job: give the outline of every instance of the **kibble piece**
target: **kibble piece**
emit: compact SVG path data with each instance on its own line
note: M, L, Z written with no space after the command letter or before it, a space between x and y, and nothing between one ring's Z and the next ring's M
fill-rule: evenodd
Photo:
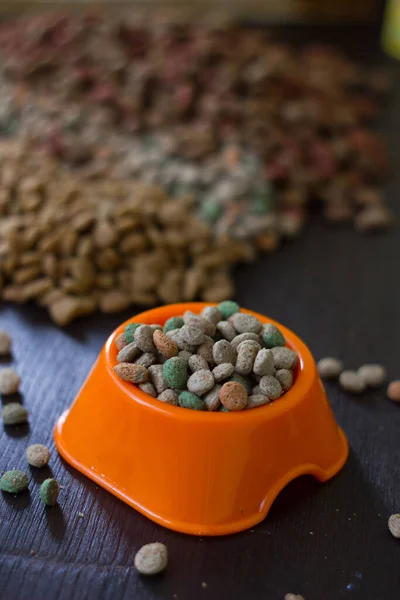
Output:
M179 395L178 402L180 407L187 408L194 410L206 410L206 406L203 400L196 394L189 391L184 391Z
M163 365L153 365L148 368L149 377L157 392L157 394L161 394L163 392L168 388L168 384L164 381L163 374Z
M257 342L261 341L259 335L252 333L242 333L244 334L237 335L231 342L232 347L236 349L238 348L239 344L245 341L253 340Z
M262 327L262 323L257 318L252 315L245 313L235 313L230 319L230 321L233 325L236 330L239 334L244 333L253 333L257 334L261 332Z
M237 333L233 325L228 321L220 321L217 325L217 330L222 336L222 337L230 342L237 336Z
M230 412L230 410L226 407L223 405L221 403L218 409L218 412Z
M0 479L0 490L10 493L16 494L24 491L28 489L28 479L27 474L19 470L13 469L15 470L6 471Z
M138 387L145 393L153 397L157 397L157 393L152 383L148 382L147 382L143 384L139 384L139 386Z
M215 363L213 354L214 342L212 342L206 341L201 345L197 347L197 354L205 358L205 359L210 366L213 366Z
M237 352L227 340L220 340L213 345L212 351L214 360L216 364L229 363L235 365L237 356Z
M216 324L221 321L222 317L220 310L216 307L208 306L201 311L201 315L206 319L210 321L215 324Z
M199 346L205 341L204 334L201 330L196 327L184 324L179 331L179 335L183 341L192 346Z
M367 364L362 366L358 370L358 374L363 380L367 387L375 388L381 386L384 382L386 378L386 371L384 367L380 365L376 364Z
M155 330L153 334L153 341L157 349L161 354L167 358L170 358L178 354L178 348L177 344L164 333L159 330Z
M147 369L152 365L156 363L156 356L151 352L145 352L135 360L135 364L137 365L141 365L147 368Z
M275 377L267 375L267 376L262 377L259 383L260 388L262 393L266 395L270 400L274 400L279 398L282 393L282 388L279 382Z
M133 322L128 324L127 324L124 330L124 337L127 343L128 344L132 343L134 339L134 336L135 330L142 324Z
M33 444L28 447L26 451L26 457L29 464L37 468L41 468L47 465L50 459L50 451L45 445L39 444Z
M239 374L235 372L229 379L229 381L239 383L244 386L248 394L251 394L252 390L252 385L250 379Z
M389 517L388 521L388 525L390 533L395 537L395 538L400 539L400 514L393 514Z
M138 347L135 342L126 345L121 349L117 355L116 359L118 363L127 362L132 362L142 353Z
M274 325L269 323L264 325L262 332L262 337L265 347L270 349L279 346L285 346L286 341L283 335L279 329Z
M257 395L261 394L261 390L259 384L257 384L257 385L253 387L251 391L252 395Z
M215 334L216 327L213 322L206 319L199 315L192 315L188 318L185 318L185 325L197 328L205 334L211 336Z
M277 371L276 372L275 377L279 382L284 392L287 392L293 385L294 377L292 371L291 371L287 369L281 369Z
M46 505L50 506L54 506L57 502L59 494L59 485L56 479L48 478L41 484L40 489L40 498L42 502Z
M28 420L28 413L27 409L17 402L12 402L5 405L2 409L1 415L4 425L16 425L26 423Z
M364 381L361 376L354 371L347 370L342 372L339 378L339 383L342 388L346 391L350 393L355 394L361 393L365 390L366 386Z
M274 375L275 373L274 358L271 350L267 349L262 349L258 351L258 352L254 362L253 371L256 375L262 376L269 375Z
M120 334L115 338L115 342L116 346L119 351L123 348L128 344L125 338L125 336L122 332L122 334Z
M197 371L191 375L187 381L187 387L189 391L199 396L201 396L205 394L213 388L215 384L215 381L213 375L209 369Z
M237 358L235 366L235 371L241 375L249 375L253 369L254 362L258 352L258 348L253 346L251 341L241 343L238 348Z
M135 329L134 336L134 341L141 351L145 352L155 352L155 347L153 341L153 331L151 327L147 325L141 325Z
M130 363L120 363L113 367L113 371L123 380L134 384L138 384L145 383L148 379L148 370L144 366Z
M271 349L274 359L274 365L276 369L293 369L296 367L298 359L297 353L290 349L285 347L275 347Z
M214 377L215 381L219 382L229 378L233 373L235 369L235 367L230 363L222 363L218 365L213 369L212 373Z
M238 353L243 344L244 344L248 347L252 347L256 352L257 353L261 350L261 346L259 342L254 340L245 340L238 345L236 349Z
M296 594L288 593L287 595L286 593L284 600L305 600L303 596L298 594Z
M168 560L168 554L166 546L159 542L155 542L142 546L135 556L134 561L134 565L138 572L144 575L155 575L165 570Z
M191 353L186 350L181 350L178 352L178 356L179 356L185 360L187 362L188 362L192 355Z
M218 304L218 308L223 319L226 320L231 316L236 313L237 313L241 310L239 306L236 302L227 300L229 301L223 301Z
M164 380L168 387L175 389L185 389L187 384L188 376L188 365L186 361L180 357L172 357L164 363L162 372Z
M17 372L11 367L8 367L0 370L0 393L4 395L14 394L14 393L18 392L20 384L21 379Z
M400 402L400 380L393 380L389 385L387 391L388 398L395 402Z
M343 370L343 363L339 360L335 358L331 357L325 357L320 360L317 365L318 371L321 377L327 379L334 379L338 377Z
M188 364L190 369L193 373L197 371L204 370L209 370L209 366L205 358L199 355L195 354L190 356L188 360Z
M179 396L177 392L171 389L166 389L157 396L158 399L165 403L170 404L177 406L178 404L178 398Z
M11 337L6 331L0 330L0 356L5 356L9 355L11 351L12 339Z
M219 394L219 398L222 404L227 408L232 411L238 411L242 410L246 407L248 396L247 392L243 385L239 383L235 382L227 382L222 386Z
M182 317L171 317L165 322L164 327L164 332L166 333L173 330L181 328L184 324L184 321Z
M208 411L214 411L218 410L219 406L220 406L219 393L222 386L220 385L216 385L215 387L206 394L204 395L203 400Z
M248 403L247 401L246 409L257 408L257 407L262 406L271 402L270 397L269 399L266 395L259 393L261 394L255 394L248 396Z
M196 351L196 346L193 345L184 340L180 333L181 329L180 329L173 332L171 334L171 338L177 345L179 350L186 350L192 354Z
M153 331L153 332L157 330L159 331L163 331L163 327L161 325L157 324L151 324L150 327Z

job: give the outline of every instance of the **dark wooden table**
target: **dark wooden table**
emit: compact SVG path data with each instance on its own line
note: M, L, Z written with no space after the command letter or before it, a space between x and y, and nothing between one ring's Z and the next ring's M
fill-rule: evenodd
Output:
M289 485L279 496L266 520L246 533L215 539L191 537L174 533L156 525L69 467L58 456L52 440L52 428L61 412L71 404L109 332L132 313L109 317L97 315L73 324L65 332L52 325L44 311L32 306L21 308L5 305L0 311L0 326L11 332L15 342L11 364L22 374L22 401L30 413L30 426L0 432L0 469L26 468L24 453L29 443L42 442L53 448L49 470L30 470L30 492L18 496L0 495L0 598L6 600L144 600L169 599L186 600L209 599L283 600L285 592L302 593L307 600L392 600L400 595L400 545L387 530L387 517L400 509L400 408L386 399L384 389L353 399L331 384L327 389L337 418L344 429L352 446L348 462L338 476L322 486L311 478L302 478ZM329 354L341 357L349 368L375 361L385 364L391 378L400 377L399 344L400 334L398 264L400 237L397 230L378 237L363 237L348 229L334 230L315 220L301 239L253 265L237 270L238 300L244 306L269 315L295 330L308 344L317 358ZM341 43L356 57L367 62L379 60L377 32L366 29L292 29L282 34L299 40L311 37ZM143 544L155 540L166 542L171 560L165 574L150 580L138 576L133 567L134 552ZM394 79L394 93L379 123L388 141L395 168L400 134L400 67L387 60ZM39 483L52 473L63 486L58 507L45 509L38 499ZM391 205L398 215L397 196L400 185L400 171L395 169L387 190Z

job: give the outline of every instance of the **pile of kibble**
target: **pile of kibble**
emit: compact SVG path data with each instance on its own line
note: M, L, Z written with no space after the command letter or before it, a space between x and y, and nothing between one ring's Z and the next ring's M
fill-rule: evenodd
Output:
M137 385L144 392L166 403L196 410L223 411L236 411L259 407L279 398L292 387L294 380L294 370L298 361L297 353L286 346L286 341L280 330L271 323L264 324L253 315L241 312L239 305L232 301L223 301L216 307L207 305L199 315L187 310L182 316L171 317L164 325L132 322L127 325L123 333L116 338L118 352L114 371L121 379Z

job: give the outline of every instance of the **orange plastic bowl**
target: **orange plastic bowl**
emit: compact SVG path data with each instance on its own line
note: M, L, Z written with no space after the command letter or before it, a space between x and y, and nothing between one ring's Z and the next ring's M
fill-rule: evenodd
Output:
M289 330L278 324L290 347L297 351L300 359L294 387L280 399L266 406L234 413L196 411L166 404L145 394L135 386L119 379L113 371L117 352L114 340L123 330L127 322L164 323L169 317L183 314L187 309L198 313L206 305L201 303L171 305L147 311L122 324L109 338L98 359L71 408L60 417L55 429L55 440L58 450L67 462L118 497L154 521L173 530L196 535L225 535L244 530L263 520L276 496L293 479L304 474L312 474L321 482L335 475L345 463L348 452L345 436L336 423L310 352L303 342ZM256 316L263 322L275 322L257 313L245 311Z

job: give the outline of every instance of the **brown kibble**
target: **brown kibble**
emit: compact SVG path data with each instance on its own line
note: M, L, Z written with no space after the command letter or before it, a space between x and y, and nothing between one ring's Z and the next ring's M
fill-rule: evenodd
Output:
M131 383L135 384L144 383L148 381L148 370L144 366L130 363L120 363L113 367L114 372L122 379Z
M115 343L118 350L120 350L125 347L128 343L125 338L124 334L122 333L115 338Z
M54 322L61 326L65 326L73 320L78 317L86 315L94 311L96 307L95 301L89 297L80 297L68 296L66 295L49 306L50 315Z
M117 312L123 310L129 306L132 302L131 297L126 293L119 290L115 289L102 294L100 298L99 305L101 311L107 313Z
M389 385L387 390L387 394L389 398L390 399L394 402L400 402L400 380L393 380Z
M157 349L161 354L167 358L170 358L178 354L178 347L176 343L160 330L155 330L153 334L153 340L155 345Z
M237 411L242 410L246 407L248 396L247 392L243 385L239 383L235 382L226 382L221 388L219 394L219 398L222 404L227 408L232 411Z
M49 461L50 457L50 450L45 446L41 444L33 444L28 447L26 451L26 457L29 464L37 468L41 468L47 465Z

